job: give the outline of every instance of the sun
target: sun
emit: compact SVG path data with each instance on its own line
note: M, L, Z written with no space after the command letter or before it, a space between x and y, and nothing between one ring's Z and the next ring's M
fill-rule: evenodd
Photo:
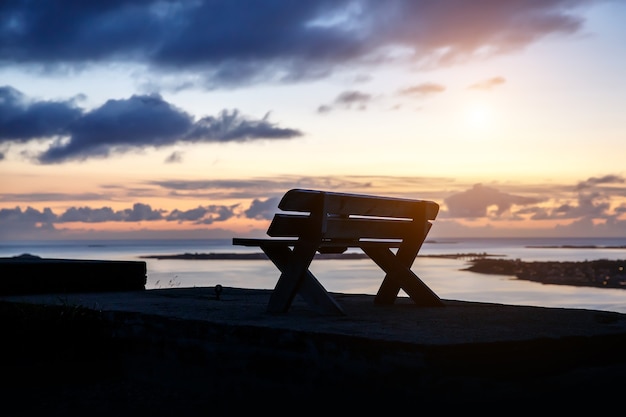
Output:
M489 106L481 103L473 103L467 107L465 114L466 125L474 129L478 129L482 130L487 129L491 126L493 119L493 113Z

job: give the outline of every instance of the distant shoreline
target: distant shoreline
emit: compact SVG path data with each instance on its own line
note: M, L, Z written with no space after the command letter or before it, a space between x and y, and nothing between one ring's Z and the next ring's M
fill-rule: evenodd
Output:
M254 253L199 253L194 253L173 254L161 255L144 255L139 257L146 259L170 259L193 260L249 260L268 259L266 255L262 252ZM545 249L626 249L626 245L532 245L528 245L524 248ZM485 258L504 257L505 255L482 253L465 253L443 254L436 254L428 255L418 254L418 257L430 257L460 259L478 259ZM341 254L323 254L317 253L314 259L365 259L369 257L366 254L349 252ZM435 241L426 241L430 243L440 243Z
M522 280L538 282L545 284L580 286L602 288L626 289L626 260L610 260L604 259L589 261L541 261L527 262L519 260L497 259L487 259L483 258L473 260L472 265L464 270L480 273L500 275L510 275Z
M138 257L144 259L162 259L199 260L251 260L268 259L264 252L250 253L212 253L190 253L162 255L145 255ZM430 257L460 259L473 259L491 257L501 257L505 255L501 255L482 253L457 253L454 254L418 255L418 257ZM370 258L365 253L349 252L348 253L336 254L327 253L323 254L317 253L314 259L331 259L335 260L356 259L366 259Z
M626 289L626 260L607 260L603 259L591 261L555 261L527 262L517 259L513 260L503 259L503 255L483 253L469 253L418 255L418 257L427 257L457 259L467 259L472 265L462 270L478 273L496 275L510 275L518 279L548 284L620 289ZM166 255L146 255L139 258L154 259L209 260L264 260L268 259L264 252L256 253L190 253ZM333 259L337 260L358 259L368 259L367 255L363 253L323 254L317 253L314 259Z

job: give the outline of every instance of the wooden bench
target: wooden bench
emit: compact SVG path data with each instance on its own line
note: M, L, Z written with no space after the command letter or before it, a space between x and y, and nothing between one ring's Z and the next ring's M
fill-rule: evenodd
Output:
M283 212L276 213L267 231L269 238L233 238L234 245L259 247L280 270L280 277L271 295L267 310L271 313L286 313L297 293L313 308L320 313L339 315L345 314L344 310L324 288L308 268L317 253L343 253L349 248L359 248L381 268L386 274L375 298L375 303L387 305L394 303L401 289L419 306L443 306L443 301L410 269L439 209L439 205L431 201L406 199L302 189L291 189L283 196L278 206Z

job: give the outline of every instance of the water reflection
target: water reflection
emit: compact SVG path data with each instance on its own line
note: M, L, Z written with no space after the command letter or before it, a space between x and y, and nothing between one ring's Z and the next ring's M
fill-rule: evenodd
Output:
M414 272L440 297L444 299L518 305L595 309L626 313L626 290L539 284L535 282L519 280L509 276L491 275L462 271L468 265L464 260L441 258L418 257L413 266ZM271 262L262 260L238 261L229 260L207 261L148 260L148 288L166 288L173 277L177 286L198 287L220 285L245 288L266 289L274 288L279 272ZM326 260L314 262L311 266L311 270L329 292L375 295L385 275L370 259L353 260Z

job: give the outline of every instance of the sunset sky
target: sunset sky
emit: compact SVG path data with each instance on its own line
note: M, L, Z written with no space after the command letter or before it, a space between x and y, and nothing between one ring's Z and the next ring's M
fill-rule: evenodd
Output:
M626 0L293 0L153 1L148 0L44 1L9 0L0 2L0 240L143 238L225 238L264 235L280 196L291 188L307 188L433 200L441 205L429 237L626 237Z

